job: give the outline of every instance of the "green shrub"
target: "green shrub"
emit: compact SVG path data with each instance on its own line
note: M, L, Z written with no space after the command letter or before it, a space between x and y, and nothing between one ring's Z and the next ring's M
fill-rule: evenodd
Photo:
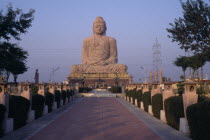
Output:
M66 95L69 103L70 100L70 91L71 90L67 89Z
M160 110L163 110L163 99L162 94L158 93L160 94L154 94L156 95L152 96L152 108L153 114L156 118L160 119Z
M179 128L179 124L180 118L184 117L184 113L183 102L182 96L172 96L174 97L170 97L165 100L164 103L165 110L167 123L174 128L178 130Z
M32 94L38 94L38 89L39 91L38 85L34 85L36 84L30 86L30 87Z
M143 97L142 90L138 90L136 93L136 98L138 102L138 107L142 107L140 105L141 100L142 102Z
M2 104L0 104L0 136L1 138L4 134L4 131L2 127L4 118L5 117L6 107Z
M59 90L55 90L55 95L54 93L55 99L56 104L57 102L57 104L58 109L60 106L61 94Z
M74 96L75 94L74 90L72 89L70 89L70 96Z
M62 95L63 105L67 104L66 103L67 92L64 90L62 90L61 95Z
M35 112L35 119L36 119L42 116L43 114L44 107L45 103L45 99L44 96L37 94L36 94L32 96L32 110L36 111Z
M49 106L48 107L48 113L52 112L52 110L54 99L54 95L51 93L50 92L46 92L45 95L45 105Z
M93 88L85 87L80 87L79 89L79 93L87 93L91 91L92 89Z
M143 95L143 99L144 109L147 113L148 111L148 106L151 105L151 93L149 90L147 93L146 91Z
M121 86L111 86L111 88L109 90L110 92L115 93L121 93L122 91L122 90Z
M10 95L9 102L9 115L8 115L9 117L14 119L14 129L17 129L25 125L28 118L28 114L30 107L30 101L27 99L21 96L18 96Z
M197 140L209 140L210 138L210 101L206 101L198 103L192 105L187 108L187 114L188 122L190 130L190 134L192 138L192 139Z

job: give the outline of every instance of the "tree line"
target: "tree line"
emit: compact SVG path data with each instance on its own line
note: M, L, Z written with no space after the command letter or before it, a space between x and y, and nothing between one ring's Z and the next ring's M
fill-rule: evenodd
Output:
M202 67L206 64L206 62L210 61L210 7L208 3L206 3L202 0L187 0L184 2L181 0L180 1L182 8L183 17L176 18L174 22L169 24L171 28L167 28L167 31L171 34L167 36L172 39L173 42L177 42L181 49L182 49L193 54L192 56L179 56L174 62L175 66L181 67L184 73L183 78L186 79L185 72L188 67L192 68L193 72L193 77L195 72L195 71L201 68L201 79L203 79L203 71ZM198 72L197 74L197 75L199 79Z

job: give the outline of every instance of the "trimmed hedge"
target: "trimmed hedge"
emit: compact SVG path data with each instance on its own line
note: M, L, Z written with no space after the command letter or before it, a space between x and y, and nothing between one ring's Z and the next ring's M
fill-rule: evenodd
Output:
M54 97L55 95L55 100L57 104L57 108L61 107L60 106L61 94L62 93L58 90L55 90Z
M145 92L143 95L143 99L144 109L147 113L148 111L148 106L151 105L151 91L147 91L149 92Z
M164 102L165 111L166 115L166 119L168 124L169 125L178 130L179 128L179 126L180 118L184 117L184 112L183 101L182 96L175 96L167 98Z
M30 101L27 99L21 96L18 96L10 95L9 102L9 115L8 115L9 117L14 119L14 129L17 129L25 125L28 118L28 114L30 107Z
M49 106L48 107L48 113L52 112L52 110L54 99L54 95L51 93L50 92L46 92L45 95L45 105Z
M64 90L62 90L61 94L63 102L63 106L64 105L66 104L67 92Z
M70 91L71 90L67 89L66 96L68 100L69 103L70 100Z
M32 96L32 110L35 110L35 119L36 119L42 116L43 114L44 107L45 103L45 99L44 96L37 94L36 94Z
M5 117L6 107L2 104L0 104L0 136L1 138L4 134L4 131L2 127L4 118Z
M138 102L138 107L141 107L140 103L143 99L143 97L142 90L138 90L136 93L136 98Z
M190 130L190 134L193 140L209 140L210 138L210 101L206 101L198 103L192 105L187 108L187 114L188 122Z
M79 89L79 93L87 93L92 90L92 88L86 87L80 87Z
M160 119L160 110L163 110L163 99L162 94L158 93L159 94L154 94L156 95L152 96L152 108L153 114L156 118Z
M115 93L122 93L122 89L121 86L111 86L111 88L109 90L110 92Z

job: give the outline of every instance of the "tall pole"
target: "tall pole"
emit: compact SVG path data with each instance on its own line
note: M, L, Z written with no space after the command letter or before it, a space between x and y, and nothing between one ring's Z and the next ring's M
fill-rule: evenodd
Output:
M55 70L56 71L61 67L56 68L54 71L54 67L53 70L53 84L54 82L54 76Z

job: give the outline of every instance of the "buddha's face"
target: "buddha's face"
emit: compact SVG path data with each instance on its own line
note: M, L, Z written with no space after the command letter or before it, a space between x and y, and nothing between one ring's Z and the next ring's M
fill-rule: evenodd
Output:
M98 35L103 35L105 32L106 28L104 24L105 23L95 23L93 27L94 33Z

